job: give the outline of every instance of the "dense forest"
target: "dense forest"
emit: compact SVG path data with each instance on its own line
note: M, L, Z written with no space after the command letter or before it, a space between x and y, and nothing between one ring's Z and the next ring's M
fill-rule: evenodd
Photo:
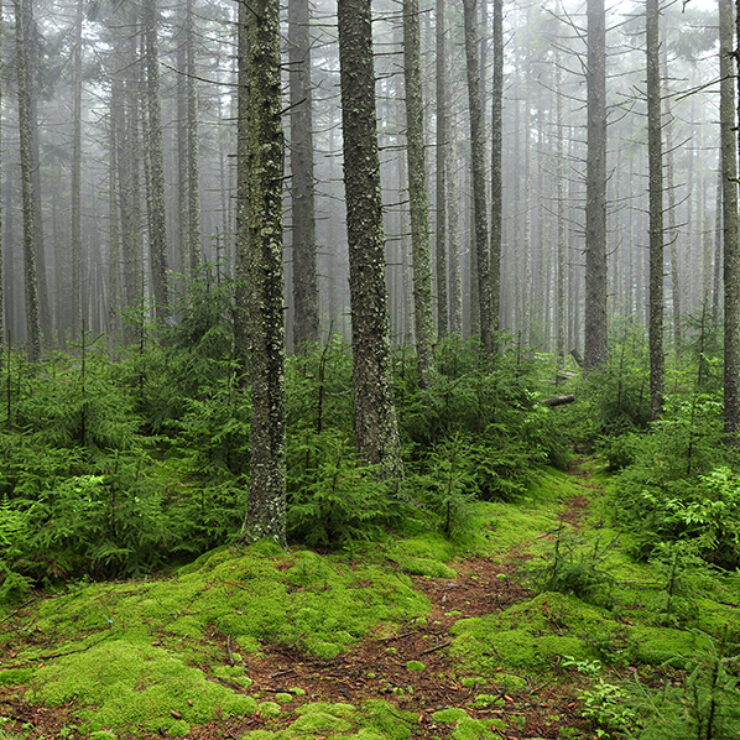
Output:
M549 739L731 740L740 734L740 0L634 1L378 0L0 0L0 739L191 737L267 740Z

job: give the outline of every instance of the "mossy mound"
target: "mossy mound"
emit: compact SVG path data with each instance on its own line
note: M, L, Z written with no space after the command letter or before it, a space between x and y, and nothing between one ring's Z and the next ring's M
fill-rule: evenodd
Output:
M367 700L360 708L347 704L311 703L297 709L298 718L287 728L275 731L265 730L255 730L242 735L243 740L296 740L319 736L331 740L354 738L358 740L408 740L411 736L411 729L417 725L417 719L414 714L401 711L386 702L378 700Z
M193 724L203 724L219 715L251 715L257 708L255 700L211 681L199 670L187 665L172 652L145 643L119 639L110 639L78 654L62 657L36 671L33 688L28 695L29 701L57 705L73 699L95 709L81 709L80 714L92 730L111 728L134 732L137 726L156 733L161 728L170 735L185 735Z
M475 672L487 676L495 676L497 668L524 669L540 669L553 666L558 655L571 655L577 658L600 658L603 650L612 644L617 637L618 626L607 618L605 614L575 598L556 593L544 593L532 599L518 603L499 614L476 618L459 620L451 630L456 637L450 652L460 663L465 672Z
M451 736L454 740L493 740L502 736L497 730L502 728L506 725L502 721L494 719L477 720L470 717L466 711L460 708L450 708L435 712L432 717L436 723L453 725Z
M324 557L305 551L286 554L266 542L234 552L224 548L202 558L166 581L82 585L70 594L42 601L35 610L35 632L46 637L44 647L30 647L16 656L19 666L50 652L47 645L53 643L55 653L67 653L39 668L25 667L0 672L0 683L31 686L30 700L57 706L74 697L80 706L80 714L92 730L107 728L125 731L135 726L156 732L161 728L170 735L186 735L191 724L201 724L221 715L254 713L257 702L241 693L252 684L241 663L226 666L224 645L213 641L213 634L229 635L235 656L259 649L261 643L292 644L321 657L333 657L379 626L428 613L428 600L412 590L410 578L375 565L351 566L337 557ZM223 682L209 681L202 669Z
M243 652L256 651L260 641L296 645L320 657L334 657L378 625L428 613L428 601L413 591L410 579L401 574L392 575L377 566L370 565L352 568L333 557L323 557L307 550L286 555L266 542L237 552L222 550L199 560L197 569L189 566L171 580L147 583L99 584L82 587L75 594L41 602L38 614L38 625L43 632L64 640L108 628L130 636L149 636L154 626L157 636L198 639L214 628L231 637Z

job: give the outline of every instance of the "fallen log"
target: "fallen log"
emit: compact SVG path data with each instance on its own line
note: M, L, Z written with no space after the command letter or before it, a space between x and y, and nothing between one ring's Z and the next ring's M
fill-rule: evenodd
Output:
M550 398L543 399L539 402L546 406L553 407L567 404L571 403L575 401L575 394L569 394L567 395L563 395Z

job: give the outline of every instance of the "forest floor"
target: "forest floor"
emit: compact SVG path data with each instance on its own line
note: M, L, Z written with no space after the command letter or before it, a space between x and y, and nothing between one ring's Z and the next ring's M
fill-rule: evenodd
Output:
M359 740L456 738L462 740L597 738L595 726L584 717L584 692L595 679L566 666L568 656L592 666L610 654L620 655L602 675L613 681L671 684L677 669L663 666L665 659L695 645L696 635L685 630L651 626L649 593L658 575L630 562L621 550L620 534L608 529L603 520L604 479L586 464L564 474L548 471L526 502L475 504L480 532L453 545L433 532L339 556L296 550L283 554L267 546L242 552L222 549L164 579L75 586L66 594L38 597L0 617L0 738L161 737L276 739L355 737ZM601 553L617 581L617 607L607 610L568 595L532 591L533 575L567 545L571 551ZM707 622L720 623L733 607L707 601Z

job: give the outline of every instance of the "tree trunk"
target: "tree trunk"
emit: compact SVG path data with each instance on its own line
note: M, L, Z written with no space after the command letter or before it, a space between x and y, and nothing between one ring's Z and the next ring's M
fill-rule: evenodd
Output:
M447 256L446 180L447 160L449 156L449 133L447 89L447 67L448 61L447 52L445 15L446 11L446 0L436 0L436 114L437 118L436 141L436 226L435 239L436 257L437 321L439 338L447 335L449 327L447 276Z
M493 69L491 125L492 133L491 160L492 183L491 188L491 225L490 248L491 300L491 318L494 331L501 327L501 304L500 299L501 283L502 218L503 212L502 189L502 153L503 131L502 123L504 50L503 27L503 0L494 0L493 7Z
M195 275L202 260L201 247L200 200L199 171L198 105L198 97L195 62L194 13L194 0L187 0L186 11L186 64L187 142L188 196L188 228L187 232L189 268L191 278Z
M310 35L309 30L309 0L292 0L288 4L289 35L288 39L290 79L290 125L292 238L294 314L293 341L296 352L305 351L308 345L317 344L319 337L319 322L316 259L314 175L313 153L314 149L313 130Z
M604 0L587 0L587 118L586 231L585 328L584 366L588 370L604 365L607 358L607 271L606 238L606 77L605 69L606 43Z
M13 0L15 15L16 62L18 99L18 110L22 191L22 203L24 234L23 244L27 347L28 357L31 362L38 362L41 349L38 290L36 269L34 192L32 152L31 110L26 63L25 34L23 4L29 0Z
M412 249L414 305L418 375L420 387L425 388L429 386L433 369L433 352L432 345L434 340L431 267L427 197L424 152L423 103L421 77L419 14L418 0L404 0L404 68L408 170Z
M660 416L663 402L664 365L663 342L663 175L661 95L659 53L659 0L646 0L646 38L649 184L649 245L650 265L649 288L649 330L650 364L651 417L654 421Z
M724 252L723 274L724 280L724 425L728 443L736 445L738 428L740 424L740 402L738 396L739 349L740 275L740 260L738 251L737 143L734 130L735 124L735 86L732 63L734 18L732 0L719 0L720 58L720 119L723 190L722 196L723 210Z
M40 148L38 118L37 69L39 58L35 51L35 44L38 34L33 15L33 0L25 0L22 4L24 32L24 62L27 94L29 103L29 118L33 189L34 225L34 243L41 338L45 341L50 341L52 336L51 329L52 324L49 304L45 249L44 244L41 184Z
M488 239L488 230L486 210L486 192L481 102L480 95L480 78L476 24L476 0L464 0L464 15L466 58L470 123L471 153L471 166L474 218L474 245L478 278L478 293L480 324L480 338L484 351L488 354L492 354L494 349L491 316L491 289L489 268Z
M160 102L159 55L157 36L157 0L146 0L144 11L144 25L146 56L149 163L150 171L150 231L149 235L153 293L157 320L161 323L166 321L168 316L167 249L165 202L165 186Z
M564 367L566 352L566 328L565 324L566 304L565 284L566 252L565 190L566 166L564 143L564 133L562 91L562 73L560 53L558 52L555 59L556 130L555 134L556 182L557 246L556 323L556 354L558 371Z
M356 441L359 453L367 462L379 465L382 475L391 476L401 473L400 445L392 390L390 337L384 269L384 243L375 104L375 79L373 66L370 0L338 0L338 20L344 151L344 176L347 211L347 228L349 248L352 339L354 358L353 373Z
M73 89L74 93L73 108L73 141L71 187L72 192L71 215L72 279L72 341L80 341L82 328L82 284L81 280L82 260L81 207L81 158L82 137L81 128L82 70L82 42L83 0L77 0L75 27L75 41L73 65Z
M459 216L460 199L459 194L458 156L459 144L451 133L448 156L446 163L447 172L446 176L447 186L446 197L449 210L448 227L450 299L450 330L452 334L462 338L463 324L463 311ZM454 132L454 127L450 126L449 130Z
M247 6L243 3L238 4L238 55L237 134L237 165L235 262L235 310L234 321L235 349L242 373L240 384L245 385L249 370L249 323L249 206L248 131L249 105L248 62L249 40L247 30Z
M238 165L247 168L248 215L249 314L252 413L249 500L241 539L249 542L268 537L284 547L286 539L285 524L286 501L284 350L282 212L283 142L281 111L280 0L254 0L246 16L248 40L247 69L248 121L247 159Z

